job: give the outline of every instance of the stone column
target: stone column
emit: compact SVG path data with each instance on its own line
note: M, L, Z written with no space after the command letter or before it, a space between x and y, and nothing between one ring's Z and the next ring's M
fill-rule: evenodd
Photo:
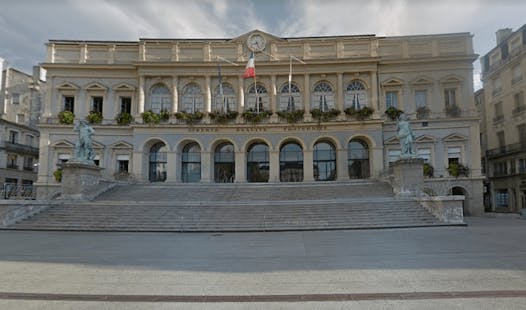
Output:
M114 96L111 88L109 88L104 97L104 100L102 108L103 124L109 123L113 122L115 116L113 111L114 111L115 102L114 102L113 98Z
M172 75L172 112L178 112L178 87L177 89L178 83L178 76L174 75L173 77Z
M236 151L235 154L235 183L246 183L246 153L242 151Z
M309 182L314 181L313 166L313 151L311 150L304 150L303 153L304 158L303 159L304 178L303 182Z
M369 158L370 166L370 173L372 178L374 178L378 177L384 168L384 163L383 159L384 157L383 150L384 152L383 147L372 147L374 148L370 148Z
M304 111L305 109L304 117L304 121L308 122L312 120L311 114L310 111L311 95L310 82L310 75L305 73L304 78Z
M177 160L175 151L168 151L167 154L167 177L166 181L169 182L176 182L177 180L177 175L176 166Z
M336 154L337 164L337 180L349 180L348 169L348 164L347 159L348 155L347 153L347 149L343 148L344 149L337 150L337 156Z
M211 106L211 101L212 103L210 84L211 86L211 78L208 74L205 78L205 112L209 113L212 111Z
M269 152L269 182L272 183L279 183L280 181L280 174L279 176L280 170L279 172L280 167L279 154L279 150L272 150L270 151Z
M346 118L342 116L344 116L343 109L344 111L344 104L343 85L343 73L337 73L337 83L336 102L336 109L337 109L342 112L341 113L339 119L343 119Z
M271 83L270 102L270 108L271 112L275 112L277 111L276 106L276 97L277 93L276 86L276 75L271 75Z
M240 76L238 79L238 103L237 110L240 114L244 112L244 79Z
M137 112L138 116L144 112L145 106L145 77L144 75L140 75L139 77L138 94L138 108Z
M372 70L371 75L371 85L370 92L371 100L369 104L368 102L368 106L374 108L376 112L380 114L380 104L378 94L379 93L377 77L377 72Z
M132 164L132 171L131 171L135 178L139 181L147 181L148 169L148 165L144 164L143 165L143 161L144 155L142 151L133 151Z
M202 151L201 154L201 183L211 183L213 180L213 159L210 151Z

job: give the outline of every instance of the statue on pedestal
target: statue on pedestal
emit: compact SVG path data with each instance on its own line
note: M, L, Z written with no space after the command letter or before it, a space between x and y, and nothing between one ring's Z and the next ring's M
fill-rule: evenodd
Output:
M84 164L94 164L93 160L95 156L92 145L92 138L91 138L95 131L85 120L80 120L79 123L74 126L74 131L78 131L79 135L79 138L75 146L74 160Z
M401 149L401 153L400 158L403 159L416 158L416 155L413 149L413 145L414 135L410 126L407 116L403 113L398 117L397 128L397 136L400 142Z

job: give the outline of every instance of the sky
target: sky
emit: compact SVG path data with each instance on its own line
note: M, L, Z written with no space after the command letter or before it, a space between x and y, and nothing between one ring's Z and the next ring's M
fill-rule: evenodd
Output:
M374 34L378 36L392 36L468 32L474 35L473 39L475 54L484 55L496 46L495 33L498 29L511 28L515 31L526 23L526 1L520 0L323 0L99 0L0 0L0 57L5 59L11 67L30 73L33 66L45 61L46 53L45 43L52 39L136 41L140 38L232 38L252 30L257 29L282 37ZM474 89L480 88L480 61L474 62Z

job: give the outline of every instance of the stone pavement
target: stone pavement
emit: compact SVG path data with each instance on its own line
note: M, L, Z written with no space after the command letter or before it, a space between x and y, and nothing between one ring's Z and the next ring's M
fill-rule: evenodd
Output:
M445 227L406 229L245 233L127 233L0 231L0 309L332 309L526 309L526 220L506 218L467 218L468 227Z

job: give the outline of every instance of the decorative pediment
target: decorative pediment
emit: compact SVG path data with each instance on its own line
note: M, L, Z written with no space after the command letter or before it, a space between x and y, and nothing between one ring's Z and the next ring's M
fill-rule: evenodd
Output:
M390 78L384 81L383 81L381 85L384 87L399 87L403 85L403 81L401 79L395 78Z
M433 84L433 80L427 77L423 76L419 77L415 78L417 79L412 80L410 84L413 85L419 85L424 86Z
M460 76L452 74L450 75L449 75L440 79L440 83L444 84L447 83L453 83L457 84L462 82L463 80Z
M80 87L72 83L68 82L64 82L64 83L58 85L57 89L62 90L76 90L80 89Z
M424 135L417 137L415 140L415 142L420 143L433 143L437 140L432 136L428 135Z
M399 139L395 136L392 137L384 141L384 145L391 145L396 144L397 146L400 142Z
M107 89L108 88L96 82L92 82L94 83L89 84L86 86L86 90L91 91L106 91Z
M245 42L249 36L250 36L255 33L257 33L261 35L268 41L284 41L283 39L272 34L256 29L241 35L237 37L230 40L230 42Z
M104 144L100 143L96 141L92 141L93 150L94 149L103 149L105 148Z
M58 140L50 145L51 148L74 148L74 143L71 142L67 140Z
M467 138L459 134L455 133L450 135L449 135L444 138L443 139L444 142L456 142L465 141L466 139Z
M110 146L111 149L125 149L130 150L128 149L133 149L133 145L127 142L121 140L121 141L116 142L111 145Z
M129 84L125 83L121 83L113 87L113 90L116 91L135 91L135 87Z

